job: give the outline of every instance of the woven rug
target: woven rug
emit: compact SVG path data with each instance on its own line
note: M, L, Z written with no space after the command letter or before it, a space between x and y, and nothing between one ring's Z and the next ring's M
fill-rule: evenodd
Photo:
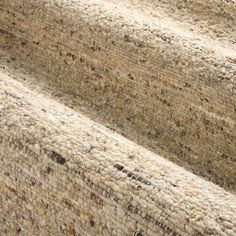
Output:
M0 5L0 218L1 235L196 235L236 235L236 29L236 2L219 0L206 1L126 0L1 0Z

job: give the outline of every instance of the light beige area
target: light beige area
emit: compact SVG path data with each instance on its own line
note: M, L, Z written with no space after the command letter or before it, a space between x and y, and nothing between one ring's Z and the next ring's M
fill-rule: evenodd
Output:
M0 74L0 109L1 114L0 127L0 153L1 161L0 184L0 206L1 212L0 216L1 232L5 235L14 235L18 233L25 235L191 235L236 235L236 200L235 195L228 193L221 188L194 175L157 155L156 155L67 107L37 93L31 91L5 75Z
M125 235L129 236L166 235L185 236L212 235L236 236L236 16L236 2L232 0L84 0L0 0L0 215L0 235L92 235Z
M228 189L236 190L236 140L235 117L236 111L235 79L236 75L235 18L236 7L234 1L202 1L149 1L121 0L123 1L93 0L80 1L58 0L29 1L23 0L2 0L0 4L1 54L11 65L15 64L39 75L39 79L46 77L43 83L47 83L60 92L68 94L96 115L90 115L103 123L109 123L109 126L133 140L198 174Z

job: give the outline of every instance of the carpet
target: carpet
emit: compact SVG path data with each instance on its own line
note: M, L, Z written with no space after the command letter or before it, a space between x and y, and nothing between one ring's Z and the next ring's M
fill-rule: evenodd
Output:
M236 1L213 0L208 2L201 0L196 1L106 0L38 0L34 1L20 0L1 0L0 5L0 155L2 165L0 169L0 225L3 235L196 235L236 235L236 131L235 127L236 115Z

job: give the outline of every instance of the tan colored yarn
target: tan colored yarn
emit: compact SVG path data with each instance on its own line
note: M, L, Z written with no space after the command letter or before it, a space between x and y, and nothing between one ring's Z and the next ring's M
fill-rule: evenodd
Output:
M130 236L163 235L189 236L208 235L236 236L236 45L236 2L231 0L50 0L0 0L0 222L0 236L29 235L89 235L125 235Z
M0 103L1 107L0 138L1 173L0 178L2 198L0 202L2 211L1 218L1 226L3 234L12 235L21 228L23 235L61 235L65 233L88 235L236 235L236 198L219 187L196 176L128 140L66 107L37 93L32 92L20 84L0 74Z
M15 63L37 74L46 76L45 83L49 83L58 90L72 95L84 105L97 112L95 116L102 122L109 122L110 126L131 139L187 168L195 173L203 176L228 189L236 190L236 171L235 90L236 58L235 47L236 5L234 1L215 0L211 1L200 0L196 1L106 0L84 0L80 1L64 0L37 0L33 1L19 0L0 0L1 14L2 44L7 51L8 61Z

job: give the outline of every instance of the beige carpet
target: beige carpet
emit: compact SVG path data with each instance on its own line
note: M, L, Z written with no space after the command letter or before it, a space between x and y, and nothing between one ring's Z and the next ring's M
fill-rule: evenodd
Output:
M236 235L236 48L236 2L219 0L206 1L124 0L117 1L109 0L0 0L0 129L0 221L1 235L211 235Z

